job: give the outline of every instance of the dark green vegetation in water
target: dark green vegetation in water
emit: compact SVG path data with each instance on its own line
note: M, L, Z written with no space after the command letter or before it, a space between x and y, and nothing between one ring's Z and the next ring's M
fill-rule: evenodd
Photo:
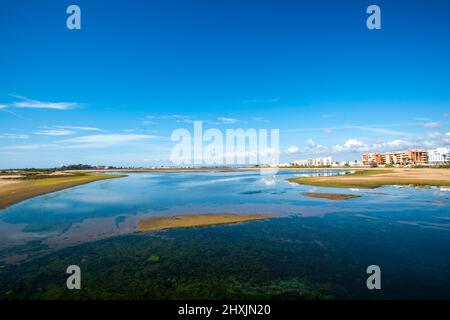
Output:
M0 290L2 299L232 299L322 299L345 298L425 298L450 296L449 258L436 249L428 236L429 230L412 226L389 226L375 221L369 231L363 219L343 214L324 219L316 217L307 218L291 217L225 226L186 229L122 236L67 248L47 256L16 265L0 267ZM366 287L366 267L375 262L382 267L382 291L369 291ZM66 267L73 264L80 265L82 273L82 289L73 291L66 290ZM426 267L414 265L418 255L433 262ZM449 243L446 230L437 237ZM414 242L415 251L404 250ZM415 233L414 240L408 235Z

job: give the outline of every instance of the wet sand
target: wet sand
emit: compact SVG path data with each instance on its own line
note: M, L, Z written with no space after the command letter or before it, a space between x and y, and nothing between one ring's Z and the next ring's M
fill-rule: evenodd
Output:
M124 177L125 175L82 173L84 174L71 174L65 175L58 173L58 174L32 179L25 179L20 176L4 176L0 177L0 210L11 205L30 198L41 195L84 184L96 181L115 178Z
M347 194L343 194L323 193L311 193L305 192L307 193L303 193L303 195L308 197L315 198L325 199L332 200L344 200L362 197L359 195Z
M179 228L196 227L216 225L226 224L267 219L275 217L275 215L262 215L240 214L195 214L191 215L183 215L168 217L154 217L143 219L138 222L138 231L151 231L167 229Z

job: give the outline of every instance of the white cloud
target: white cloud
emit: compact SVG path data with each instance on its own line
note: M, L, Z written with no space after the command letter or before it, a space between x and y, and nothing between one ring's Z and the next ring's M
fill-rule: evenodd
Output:
M436 122L431 122L424 124L424 127L427 128L437 128L441 126L441 124Z
M233 124L239 121L239 120L232 118L220 117L216 119L225 124Z
M0 111L2 109L6 109L7 107L7 105L1 104L0 105Z
M368 149L367 145L361 141L356 139L349 139L343 144L345 145L339 145L339 144L333 147L331 151L334 152L353 152L357 151L361 152L363 151L367 151Z
M450 137L450 132L445 133L446 136L449 137Z
M330 118L334 117L334 114L324 114L320 116L323 118Z
M291 145L288 149L288 153L293 154L297 153L299 150L299 148L297 146L293 145Z
M74 134L74 131L63 129L48 129L50 130L45 130L34 132L35 135L39 135L56 136L64 136Z
M19 108L25 108L42 109L65 110L76 108L78 105L78 103L70 102L44 102L30 99L23 97L16 97L21 99L23 101L17 101L12 103L12 106Z
M344 147L349 148L356 148L365 146L366 145L362 142L358 140L354 139L350 139L345 142Z

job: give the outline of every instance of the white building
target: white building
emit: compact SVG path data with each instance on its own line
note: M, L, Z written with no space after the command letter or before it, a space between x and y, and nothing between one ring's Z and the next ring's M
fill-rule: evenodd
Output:
M332 158L330 157L325 157L321 158L317 158L301 160L297 160L292 163L297 166L311 167L326 166L331 166L332 164Z
M450 148L435 148L437 149L429 150L427 151L429 164L434 165L439 165L443 164L448 163L450 162Z

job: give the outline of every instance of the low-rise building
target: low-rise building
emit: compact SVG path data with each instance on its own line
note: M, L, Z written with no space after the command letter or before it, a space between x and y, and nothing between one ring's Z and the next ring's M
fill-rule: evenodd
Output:
M428 158L429 164L434 165L439 165L448 164L450 161L450 148L442 147L444 148L437 148L432 150L428 150Z

